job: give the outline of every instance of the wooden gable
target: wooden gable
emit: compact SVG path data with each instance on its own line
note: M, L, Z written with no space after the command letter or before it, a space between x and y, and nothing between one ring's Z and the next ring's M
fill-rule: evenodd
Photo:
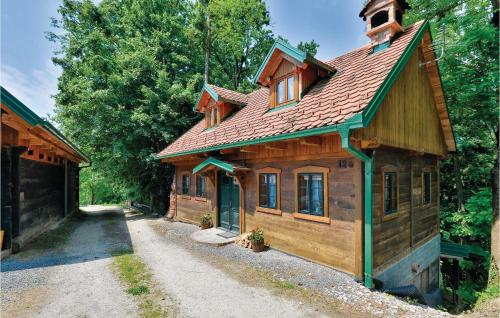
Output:
M376 145L383 145L411 150L423 153L427 153L445 156L448 151L454 151L447 146L445 139L444 127L440 118L439 108L435 99L435 89L431 84L430 78L427 68L420 64L425 61L421 44L413 53L407 64L386 96L375 116L367 127L354 130L352 136L358 139L371 141L367 144Z

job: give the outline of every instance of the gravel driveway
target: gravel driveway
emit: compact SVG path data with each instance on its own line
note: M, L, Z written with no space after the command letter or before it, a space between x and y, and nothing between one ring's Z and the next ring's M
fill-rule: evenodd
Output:
M273 250L257 254L235 245L216 247L193 242L188 236L199 228L192 225L150 218L113 208L95 207L87 209L86 217L77 221L75 228L66 243L39 252L27 250L11 257L1 264L1 317L135 317L139 315L138 305L111 269L112 253L132 247L134 252L152 270L154 282L170 304L176 308L176 315L183 317L422 317L448 316L442 312L421 306L414 306L389 295L369 291L346 274Z
M116 250L126 248L131 244L122 210L103 208L98 211L90 211L88 216L75 221L77 225L75 230L70 236L67 243L62 246L39 252L33 252L28 246L26 251L14 255L1 263L1 317L136 317L137 307L132 298L124 292L123 288L110 269L111 253Z

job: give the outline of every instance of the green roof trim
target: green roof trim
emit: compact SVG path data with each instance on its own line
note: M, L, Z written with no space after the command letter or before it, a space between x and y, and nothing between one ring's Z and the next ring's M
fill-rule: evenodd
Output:
M489 257L489 253L486 252L477 246L469 245L464 245L456 243L449 241L441 241L441 255L456 257L461 258L469 258L473 255L475 255L487 258Z
M85 162L90 162L90 159L73 144L55 127L49 122L41 118L37 115L30 109L13 95L6 89L2 86L0 86L0 100L15 113L30 125L33 126L37 126L37 125L42 127L61 141L67 145L83 158Z
M203 95L203 91L207 91L212 98L216 101L218 101L219 97L217 93L207 84L209 83L204 82L200 95L198 99L193 108L193 111L196 111L198 105Z
M319 67L329 72L335 72L334 68L323 62L318 60L312 56L308 53L301 50L293 46L287 42L281 39L277 39L269 51L265 58L263 62L260 66L257 72L254 76L252 81L255 85L262 74L266 66L271 58L273 53L277 49L293 58L302 63L306 61Z
M229 163L220 160L213 157L210 157L198 165L194 168L193 167L192 173L195 174L202 170L206 167L210 165L212 165L217 167L230 173L233 173L234 171L233 165Z

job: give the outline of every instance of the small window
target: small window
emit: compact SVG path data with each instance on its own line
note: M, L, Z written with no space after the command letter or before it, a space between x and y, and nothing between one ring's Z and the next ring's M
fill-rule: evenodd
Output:
M34 153L34 151L32 150L28 150L27 154L30 156L32 156Z
M303 219L328 224L331 222L328 209L328 182L329 168L316 166L306 166L294 170L295 180L295 192L296 196L295 203L295 213L293 213L294 218Z
M190 182L190 178L189 175L185 174L183 175L182 176L182 195L189 195Z
M44 154L40 153L39 156L40 161L41 160L44 159Z
M269 167L265 167L256 171L257 175L257 201L258 199L256 210L259 212L281 215L280 204L280 187L281 169Z
M259 176L259 206L265 208L277 209L277 173L261 173Z
M196 175L196 196L199 197L205 198L206 197L205 182L205 178L204 176Z
M278 83L278 87L277 100L278 104L285 102L285 82L284 80L280 80Z
M324 214L323 205L324 207L324 199L323 195L324 191L323 186L323 174L317 173L302 173L298 175L298 195L299 213L308 214L318 216L323 216Z
M293 75L289 75L277 81L276 98L276 104L278 105L294 100L295 96L295 76Z
M389 171L383 171L383 206L384 216L396 215L398 207L398 175L397 171Z
M422 174L422 184L423 188L422 192L423 198L423 205L427 205L431 203L431 172L427 171Z

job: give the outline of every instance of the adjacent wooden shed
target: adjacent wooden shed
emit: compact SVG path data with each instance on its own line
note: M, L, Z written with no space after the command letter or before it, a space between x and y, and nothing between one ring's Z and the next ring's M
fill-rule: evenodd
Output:
M52 125L38 116L19 100L1 86L1 229L4 233L2 250L18 249L62 219L76 212L79 206L79 163L90 163L90 159L69 141Z

